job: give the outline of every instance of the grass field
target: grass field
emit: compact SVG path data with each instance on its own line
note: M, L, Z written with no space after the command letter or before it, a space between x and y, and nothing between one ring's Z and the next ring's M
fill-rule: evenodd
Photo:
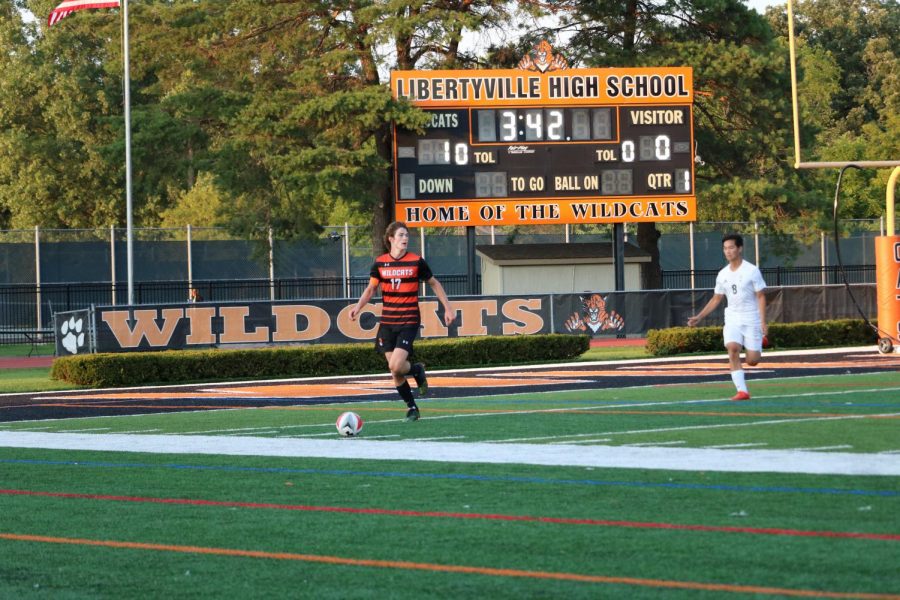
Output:
M137 450L141 441L167 434L162 451L143 452L0 447L0 597L109 598L136 597L207 598L238 597L366 598L666 598L775 597L900 598L900 477L827 474L832 461L900 461L900 373L756 381L752 403L723 402L725 383L607 389L423 401L423 420L406 424L400 402L362 402L349 405L297 406L0 424L0 440L13 432L64 433L96 443L126 432ZM608 455L662 450L673 457L685 456L683 468L665 469L651 462L631 468L539 464L548 453ZM824 466L824 474L754 471L755 462L772 449L812 458ZM349 457L261 456L252 450L283 443L317 442ZM367 421L359 439L339 439L333 425L338 413L351 408ZM701 460L712 448L731 457L734 469L705 470ZM178 453L195 440L224 447L224 452ZM485 461L461 462L447 456L447 448L482 454ZM367 459L369 448L388 449L394 459ZM512 449L519 454L508 463L493 462ZM251 447L250 456L229 455L241 447Z

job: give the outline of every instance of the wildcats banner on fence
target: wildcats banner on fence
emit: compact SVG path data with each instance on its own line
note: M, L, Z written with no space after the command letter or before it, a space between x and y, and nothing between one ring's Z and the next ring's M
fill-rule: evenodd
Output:
M371 342L377 333L381 304L370 304L355 322L348 319L353 303L342 300L231 303L206 303L131 307L102 306L89 310L56 314L57 355L61 356L86 352L119 352L218 347L227 348L295 344ZM439 304L435 299L421 299L422 339L436 338L555 333L596 337L645 336L649 330L685 325L689 316L699 311L710 299L714 290L657 290L646 291L514 296L453 297L453 305L457 310L456 320L449 328L444 325ZM791 322L856 317L858 313L843 286L769 287L766 291L769 322ZM874 284L857 284L852 287L865 312L873 313L876 305ZM708 325L722 324L722 310L710 314ZM96 337L96 344L89 348L89 342Z
M297 302L258 302L234 304L197 304L131 308L107 306L95 308L97 352L112 352L278 344L305 343L343 343L375 340L382 305L371 303L355 322L350 320L349 313L354 304L339 300L325 300L314 304ZM457 311L456 321L449 327L444 326L438 300L420 300L422 323L421 338L429 338L550 333L550 296L531 296L527 298L502 297L454 298L453 304Z

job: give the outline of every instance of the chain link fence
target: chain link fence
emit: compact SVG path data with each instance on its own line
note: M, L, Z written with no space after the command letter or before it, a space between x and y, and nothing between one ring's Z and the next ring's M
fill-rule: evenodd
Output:
M255 239L237 239L220 228L140 228L133 230L133 278L136 303L184 303L191 287L198 288L204 301L357 298L365 287L373 258L370 227L344 225L327 226L316 239L280 240L261 230ZM0 230L0 332L22 329L44 329L54 311L75 310L91 305L126 305L128 269L126 230L119 228L74 230L35 229L31 230ZM738 232L745 236L745 257L760 266L769 285L818 285L842 282L834 240L827 231L792 236L766 233L756 223L710 223L660 224L659 246L664 289L710 288L722 264L721 237L726 232ZM450 295L467 294L467 244L465 228L412 229L409 250L424 255ZM610 226L505 227L477 227L475 233L476 245L507 244L612 242ZM874 283L874 237L884 234L881 220L848 221L839 247L851 283ZM626 242L634 244L634 225L626 225Z

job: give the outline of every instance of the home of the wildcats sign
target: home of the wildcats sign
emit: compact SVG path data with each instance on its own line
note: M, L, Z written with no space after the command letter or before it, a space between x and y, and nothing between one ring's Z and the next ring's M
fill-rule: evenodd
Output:
M535 59L523 59L519 69L491 70L393 71L390 77L393 97L407 100L431 115L423 133L395 127L393 141L395 217L411 226L464 226L693 221L696 217L696 195L694 186L693 87L691 67L572 69L544 42L536 48Z

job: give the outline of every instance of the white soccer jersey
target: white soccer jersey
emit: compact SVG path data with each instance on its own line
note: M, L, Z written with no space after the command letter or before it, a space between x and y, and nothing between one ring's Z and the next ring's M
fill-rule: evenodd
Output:
M756 293L766 288L759 268L743 259L741 264L737 270L732 271L730 265L726 265L717 276L714 293L724 295L727 300L727 307L725 311L725 319L727 324L730 320L744 323L749 322L760 322L760 316Z

